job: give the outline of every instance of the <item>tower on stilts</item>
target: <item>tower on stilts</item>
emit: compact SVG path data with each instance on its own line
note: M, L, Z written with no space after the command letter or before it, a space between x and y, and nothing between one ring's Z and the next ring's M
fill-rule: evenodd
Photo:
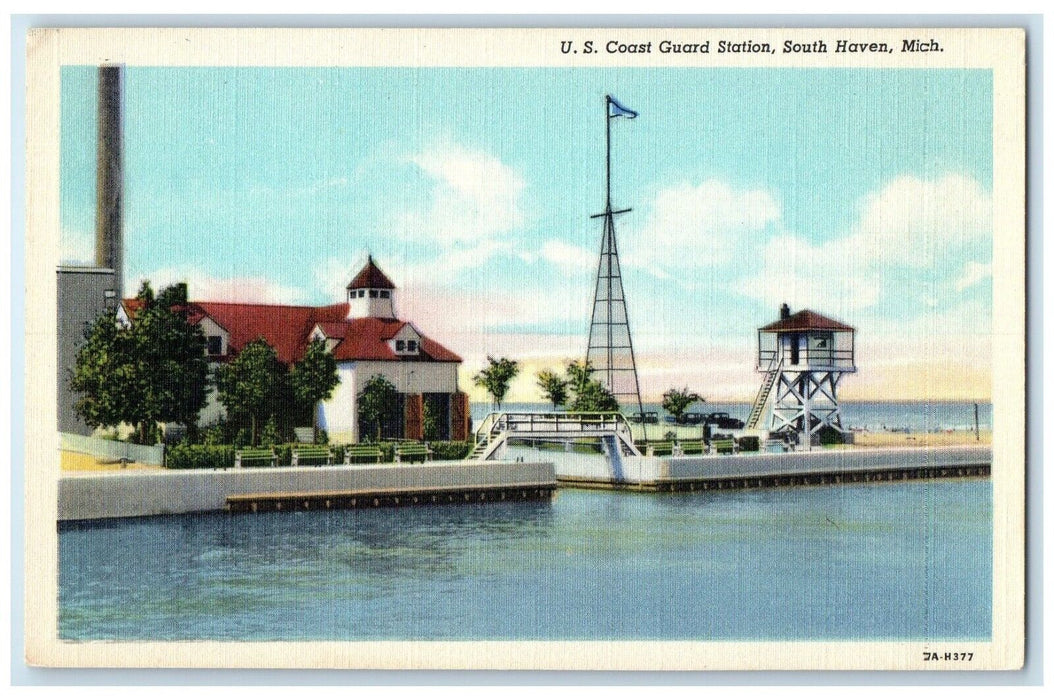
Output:
M782 304L779 320L758 329L758 347L757 370L765 375L746 424L747 430L760 427L771 397L767 429L774 434L796 434L807 450L811 447L813 437L826 427L844 433L837 394L838 386L844 375L855 372L854 328L809 310L791 314L788 305Z

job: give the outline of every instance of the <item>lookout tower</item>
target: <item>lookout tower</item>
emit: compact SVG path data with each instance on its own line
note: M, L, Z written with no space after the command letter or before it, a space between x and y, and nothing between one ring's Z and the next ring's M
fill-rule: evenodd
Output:
M386 319L395 319L394 300L395 285L373 261L372 256L368 256L367 263L347 286L348 318L361 318L368 317Z
M765 375L746 424L747 429L757 428L773 390L768 428L773 433L797 433L802 435L807 449L811 444L811 437L826 426L843 432L837 394L838 384L845 374L855 372L854 328L809 310L804 310L791 314L788 304L782 304L779 320L758 329L758 352L756 369Z

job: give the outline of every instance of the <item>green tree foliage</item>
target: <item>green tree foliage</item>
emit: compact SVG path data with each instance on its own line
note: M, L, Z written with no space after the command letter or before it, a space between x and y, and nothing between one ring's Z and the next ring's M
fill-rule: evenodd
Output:
M699 394L692 392L686 387L683 389L671 388L663 394L662 405L663 409L672 416L679 422L683 421L683 416L686 411L694 402L705 401Z
M394 385L387 379L381 375L377 374L368 379L358 397L358 412L360 423L366 426L366 433L374 435L378 442L381 437L381 428L384 421L394 413L398 399L398 394Z
M273 446L281 443L282 441L277 418L274 414L270 415L261 432L260 441L261 446Z
M568 381L550 370L542 370L536 376L538 385L542 392L543 397L552 403L554 410L566 403L568 398Z
M233 360L219 367L216 374L216 383L220 400L226 408L229 417L248 417L250 424L249 444L256 445L258 438L258 426L261 419L281 412L284 396L287 392L287 372L285 366L278 360L274 349L264 339L258 339L247 344Z
M440 425L439 423L440 411L431 396L426 396L423 401L423 418L422 422L423 436L424 440L429 441L434 441L440 439Z
M302 359L294 364L290 372L290 385L297 403L302 411L310 411L312 418L312 424L316 437L318 433L317 420L317 404L330 398L333 391L340 381L338 374L336 361L321 340L314 340L309 345Z
M512 380L519 372L519 366L517 362L506 358L495 359L488 355L488 366L472 377L475 385L482 387L491 395L499 410Z
M79 352L71 380L71 388L81 395L74 407L90 427L112 426L125 422L134 426L137 442L150 443L156 439L157 425L164 422L179 423L193 431L206 400L208 385L208 367L204 356L205 340L200 328L187 322L186 286L182 284L166 287L156 298L148 282L144 282L137 296L141 304L130 327L121 326L113 313L105 314L92 325Z
M568 364L566 370L569 387L572 397L568 407L573 412L616 412L621 410L617 400L611 392L600 382L591 377L595 370L590 362L586 361L573 361Z

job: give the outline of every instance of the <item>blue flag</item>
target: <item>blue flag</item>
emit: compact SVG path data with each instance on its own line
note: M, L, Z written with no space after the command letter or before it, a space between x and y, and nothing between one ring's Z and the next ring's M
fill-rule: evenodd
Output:
M631 119L637 117L638 113L632 110L626 108L621 105L612 97L608 95L609 113L609 118L614 117L624 116Z

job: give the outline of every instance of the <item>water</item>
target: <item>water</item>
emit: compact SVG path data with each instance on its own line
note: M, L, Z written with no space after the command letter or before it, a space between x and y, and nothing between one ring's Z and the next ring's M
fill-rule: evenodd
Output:
M974 403L957 401L899 401L859 402L841 401L841 406L844 427L875 431L890 430L913 432L935 432L947 430L974 430ZM745 421L751 409L750 403L723 402L694 404L690 410L703 413L724 412ZM552 405L544 403L510 403L503 405L503 410L514 411L552 411ZM979 413L978 422L980 430L990 430L992 425L991 404L986 402L978 405ZM471 413L474 427L478 425L492 409L491 404L485 403L471 403ZM666 414L659 404L644 403L644 410L657 412L661 425ZM624 408L626 415L637 412L635 408Z
M989 480L947 480L883 484L664 495L561 490L555 502L231 516L215 514L83 523L60 529L59 636L73 640L356 640L589 639L720 640L990 639L991 629L991 488Z

